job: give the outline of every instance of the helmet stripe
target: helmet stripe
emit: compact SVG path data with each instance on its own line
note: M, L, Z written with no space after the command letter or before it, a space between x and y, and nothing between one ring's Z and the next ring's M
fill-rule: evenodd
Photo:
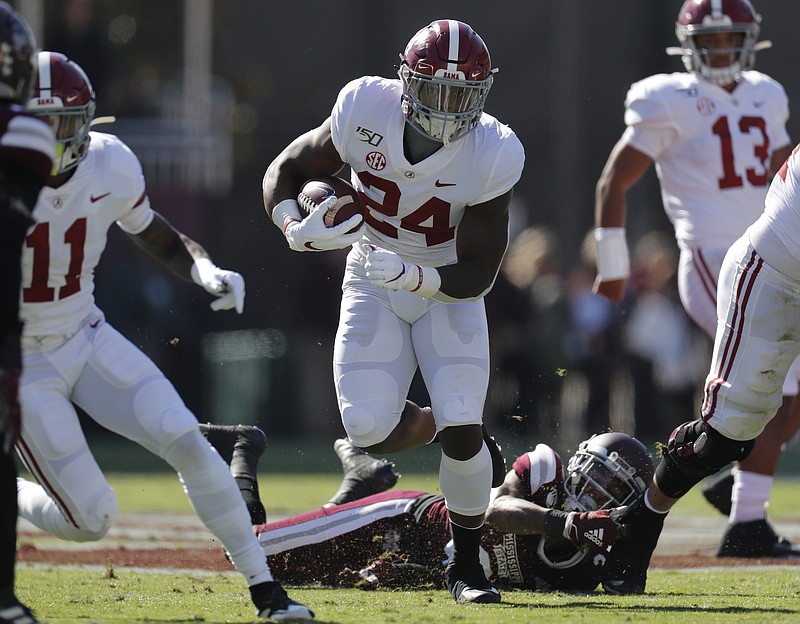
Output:
M455 20L448 20L448 27L450 35L449 39L448 62L448 70L453 72L457 71L459 55L459 46L461 34L459 28L459 22Z
M38 61L40 98L50 98L52 85L51 78L51 71L50 56L49 52L43 51L40 52Z

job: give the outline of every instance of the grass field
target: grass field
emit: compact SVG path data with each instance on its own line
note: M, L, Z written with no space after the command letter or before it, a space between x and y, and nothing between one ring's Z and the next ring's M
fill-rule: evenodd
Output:
M748 565L719 567L720 560L709 557L726 522L692 491L669 516L663 548L686 553L697 540L697 531L707 530L712 538L701 550L710 566L687 570L651 569L646 596L612 598L601 591L586 595L506 591L503 604L482 606L456 605L444 591L373 591L290 587L292 596L315 609L319 622L392 624L437 623L581 623L607 618L623 622L651 622L659 624L800 622L800 566L760 566L757 561L746 561ZM29 564L22 561L18 568L18 593L49 624L118 624L132 622L251 622L255 619L242 580L236 573L195 570L154 570L109 566L66 566L44 563ZM121 514L118 524L129 527L151 516L180 525L194 516L173 474L109 474L120 501ZM336 474L273 474L266 472L260 475L263 497L272 518L308 510L324 502L336 488L339 478ZM774 488L770 517L794 541L800 541L800 507L797 503L800 480L781 477ZM402 488L436 491L436 474L411 472L401 479ZM21 522L21 543L34 545L51 538L37 533ZM115 535L113 528L106 541L116 549L127 528ZM71 549L86 546L63 544Z
M290 588L291 596L315 609L319 622L364 624L465 623L570 623L603 620L660 624L763 623L797 623L800 619L797 570L773 569L766 571L744 568L737 570L674 572L653 572L648 595L634 597L612 597L600 592L588 596L557 593L541 594L518 591L504 593L501 605L457 605L442 591L382 591L366 592L354 589L322 589ZM253 622L250 604L243 596L241 579L232 574L197 575L191 574L169 575L127 571L109 578L107 573L95 570L58 570L24 569L20 572L20 595L52 624L81 623L178 622Z

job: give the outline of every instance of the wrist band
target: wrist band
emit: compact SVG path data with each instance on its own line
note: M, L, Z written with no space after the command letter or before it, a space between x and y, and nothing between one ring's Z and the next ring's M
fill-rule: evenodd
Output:
M440 290L441 282L441 278L437 269L430 267L423 267L419 265L412 265L416 270L418 274L418 280L416 285L410 292L424 298L429 299Z
M286 227L290 221L302 221L302 217L300 213L297 201L293 199L286 199L277 204L274 208L271 217L274 224L285 234Z
M624 227L599 227L594 229L594 238L596 242L597 272L600 281L609 281L623 279L630 276L630 261L626 238L626 231Z

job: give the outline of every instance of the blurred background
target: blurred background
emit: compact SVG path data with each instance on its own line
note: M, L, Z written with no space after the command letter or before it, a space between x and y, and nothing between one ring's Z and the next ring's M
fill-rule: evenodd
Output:
M514 129L526 147L526 166L512 208L512 244L496 287L487 299L494 366L484 420L510 451L543 441L569 453L585 435L610 427L630 431L646 441L663 440L676 425L693 418L712 345L685 317L675 291L677 248L662 206L653 170L629 195L628 235L634 269L629 298L617 306L591 295L593 257L585 238L593 223L594 187L607 156L623 129L623 103L629 84L651 74L684 70L679 57L667 57L664 48L675 44L674 23L682 0L504 0L498 2L414 0L394 4L364 0L276 2L249 0L12 0L34 28L40 47L65 53L85 68L97 92L97 116L114 115L117 122L96 129L119 135L142 160L153 206L179 228L203 244L219 266L240 271L248 282L245 314L210 312L210 297L196 285L179 282L114 230L97 275L97 301L111 322L159 365L201 421L259 424L271 436L273 447L313 439L328 447L342 432L330 370L345 253L294 254L262 210L260 184L265 168L288 142L327 118L339 89L349 80L368 74L394 77L398 54L416 31L436 18L457 18L470 24L485 39L498 72L486 110ZM783 0L755 0L763 19L761 39L773 39L775 48L758 54L757 67L784 84L791 102L800 102L800 82L792 69L800 48L796 33L800 3ZM415 381L411 398L425 403L425 389ZM800 136L800 115L788 124L794 141Z

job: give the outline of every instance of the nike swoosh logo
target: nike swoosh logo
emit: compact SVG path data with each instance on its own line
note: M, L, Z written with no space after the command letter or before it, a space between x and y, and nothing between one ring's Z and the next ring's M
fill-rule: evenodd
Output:
M89 324L91 328L96 328L100 323L101 322L99 319L95 321Z
M66 103L70 103L79 97L80 94L74 94L70 96L67 96L65 99Z
M436 188L437 187L447 187L454 186L457 184L453 183L445 183L439 182L441 181L437 179L435 183Z
M91 196L90 199L91 202L94 203L107 196L111 194L110 192L107 192L103 194L98 196Z
M760 101L754 101L753 104L755 107L759 108L763 106L763 105L767 102L762 100Z

